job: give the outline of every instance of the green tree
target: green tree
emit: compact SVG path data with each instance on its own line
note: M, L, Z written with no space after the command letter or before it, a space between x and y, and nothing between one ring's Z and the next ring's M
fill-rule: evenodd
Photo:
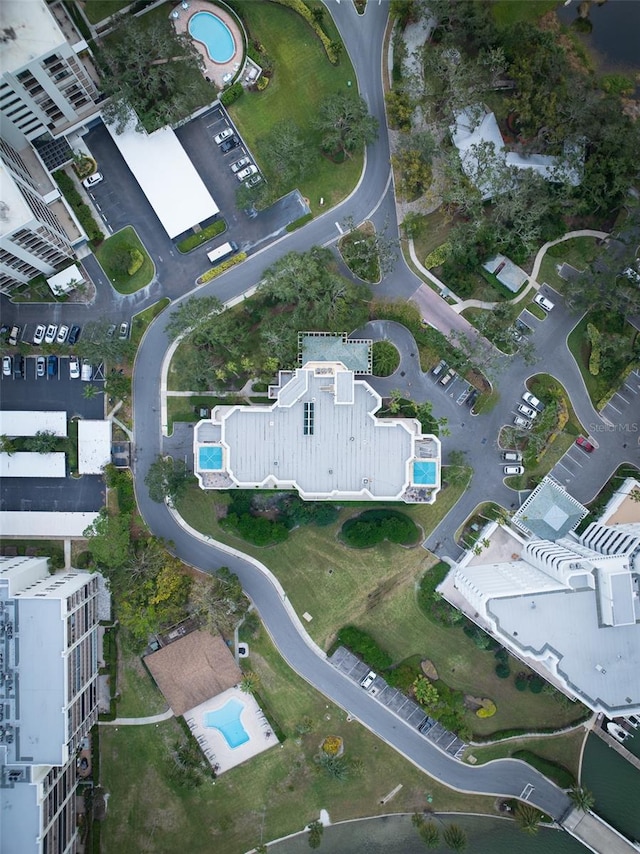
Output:
M431 821L424 822L419 828L418 832L422 841L428 849L434 849L438 848L440 839L439 830L435 822Z
M26 450L35 453L46 454L54 452L58 443L58 439L52 431L36 431L35 436L26 438L24 444Z
M539 823L542 817L542 813L532 805L528 803L518 802L514 812L514 819L519 828L525 833L529 835L536 835L539 830Z
M467 846L467 838L465 832L458 825L450 824L443 830L443 839L446 846L456 852L463 852Z
M250 671L244 671L242 681L241 679L240 687L243 692L248 694L257 692L260 685L260 678L257 673Z
M88 400L92 399L100 393L100 389L96 386L92 384L88 383L83 386L83 397Z
M0 452L5 453L9 456L13 455L17 450L16 441L12 438L4 434L0 436Z
M156 502L161 503L167 499L173 504L183 495L188 487L191 475L183 460L175 460L170 456L165 457L158 455L156 459L150 466L145 478L145 483L149 491L150 498Z
M568 795L574 807L585 812L592 810L595 804L595 798L589 790L582 786L574 785L568 790Z
M323 832L323 825L318 819L309 824L308 829L308 839L309 847L313 849L319 848L321 844Z
M437 688L424 676L420 675L413 681L413 687L416 699L427 711L433 711L438 705L440 697Z
M209 631L222 633L226 635L230 634L246 612L249 604L237 577L229 571L227 567L221 567L215 575L200 575L195 579L191 589L191 608L193 613L198 616L204 625Z
M353 153L376 140L378 133L378 124L377 119L368 113L366 102L360 96L337 93L328 97L320 106L316 126L322 132L322 148L329 153L342 153L347 157L351 157Z
M185 301L181 301L175 310L173 310L165 327L166 334L173 340L188 330L197 330L209 321L211 317L222 312L223 306L220 300L212 295L205 297L191 297Z
M340 782L346 781L349 775L349 767L348 762L344 756L339 756L331 755L321 751L316 760L318 767L322 769L332 778Z
M276 124L267 135L261 141L265 150L269 150L269 166L277 181L286 184L305 177L311 168L314 158L313 152L298 125L289 118Z
M88 540L87 547L98 566L112 569L124 567L128 563L131 548L130 533L130 517L125 514L110 516L103 507L98 517L82 534Z

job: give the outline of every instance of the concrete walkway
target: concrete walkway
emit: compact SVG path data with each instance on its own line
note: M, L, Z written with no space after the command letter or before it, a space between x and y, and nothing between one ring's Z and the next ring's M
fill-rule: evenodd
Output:
M173 717L175 715L170 707L165 712L151 716L145 717L123 718L117 718L112 721L101 721L100 726L134 726L158 723L165 721Z
M627 839L597 815L589 812L585 813L574 808L561 823L564 830L577 839L590 850L596 854L630 854L637 853L638 849Z

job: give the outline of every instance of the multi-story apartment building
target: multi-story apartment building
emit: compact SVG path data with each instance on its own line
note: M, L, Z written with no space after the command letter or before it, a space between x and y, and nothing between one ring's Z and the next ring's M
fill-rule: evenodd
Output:
M46 557L6 557L0 560L0 850L5 854L65 854L76 851L78 839L76 805L77 776L76 771L77 753L98 716L98 622L109 617L109 600L101 575L71 570L50 574Z
M3 165L0 169L0 291L6 292L40 274L51 275L58 266L74 256L74 248L86 240L86 236L62 199L49 172L71 161L73 152L67 138L98 114L100 97L98 79L87 44L76 29L60 2L49 7L43 0L5 0L2 5L2 30L0 34L0 155Z

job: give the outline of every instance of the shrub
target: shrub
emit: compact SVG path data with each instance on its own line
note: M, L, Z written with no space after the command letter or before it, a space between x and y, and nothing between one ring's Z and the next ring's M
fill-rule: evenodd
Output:
M441 266L449 258L451 251L451 246L450 242L445 242L432 251L425 259L424 265L428 270Z
M135 247L131 247L129 255L129 264L127 270L128 276L133 276L141 267L144 262L144 257L140 250Z
M528 679L524 673L517 673L515 680L515 687L517 691L523 692L527 690L528 684Z
M338 643L346 647L356 654L360 655L364 662L377 671L385 670L391 665L392 661L391 657L388 652L380 647L376 641L369 633L354 626L347 626L342 628L338 631L337 638Z
M262 91L266 89L269 83L270 78L264 75L261 75L256 83L256 87L258 91Z
M356 548L367 548L386 540L399 544L410 545L416 542L420 534L419 530L411 518L397 511L385 510L371 510L345 522L341 530L341 535L347 544Z
M222 528L233 528L240 537L256 545L261 546L269 545L284 541L288 538L288 531L283 523L245 513L239 516L231 512L221 523Z
M505 679L509 677L511 672L509 666L505 663L501 662L496 665L495 671L497 676L502 679Z
M416 602L427 618L440 625L450 627L462 622L463 618L462 614L442 598L435 588L442 582L450 570L450 566L446 562L442 561L426 572L421 579Z
M190 235L177 244L177 249L182 253L186 253L199 246L216 236L224 232L227 226L224 219L220 219L198 232Z
M488 699L482 700L483 706L476 711L476 716L483 719L491 717L495 715L497 710L496 704L492 700Z
M513 758L526 762L554 781L559 786L566 789L575 784L575 778L565 767L547 759L543 758L528 750L519 750L512 753Z
M343 744L343 739L338 736L327 736L322 743L321 749L327 754L333 756L338 755L342 748Z
M599 331L595 325L588 323L587 326L587 337L591 345L591 349L588 368L590 375L597 376L600 372L600 361L601 349L600 340L601 336Z
M207 271L196 280L197 285L205 284L207 282L220 275L228 269L245 260L248 254L241 252L217 266Z
M82 198L76 189L71 179L64 171L60 170L52 175L66 199L69 203L90 240L94 243L100 243L103 239L103 234L92 215L90 208L83 202Z
M244 92L243 86L240 82L236 82L222 93L220 97L220 101L225 107L230 105L239 99Z
M534 675L529 680L529 688L532 693L539 694L543 690L545 682L540 676Z

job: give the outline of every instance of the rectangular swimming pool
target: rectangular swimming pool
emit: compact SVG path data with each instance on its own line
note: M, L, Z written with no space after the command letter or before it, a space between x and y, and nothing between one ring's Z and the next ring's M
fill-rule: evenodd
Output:
M437 462L434 460L421 460L413 462L413 484L423 486L437 486Z
M217 445L213 446L200 446L198 450L198 469L202 471L205 470L221 470L223 467L223 451L222 447Z

